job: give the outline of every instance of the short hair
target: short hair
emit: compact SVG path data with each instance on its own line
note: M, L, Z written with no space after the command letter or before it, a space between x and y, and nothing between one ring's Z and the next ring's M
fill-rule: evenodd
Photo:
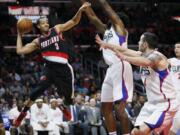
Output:
M176 44L180 44L180 40L179 42L174 43Z
M158 47L158 38L154 33L148 32L143 33L144 37L143 36L143 41L146 41L148 43L149 47L149 48L154 49Z
M36 26L39 25L41 20L44 19L49 19L45 16L39 16L41 17L37 20L36 25Z
M129 17L126 13L122 12L118 12L117 14L122 21L126 29L127 26L129 26L130 21Z

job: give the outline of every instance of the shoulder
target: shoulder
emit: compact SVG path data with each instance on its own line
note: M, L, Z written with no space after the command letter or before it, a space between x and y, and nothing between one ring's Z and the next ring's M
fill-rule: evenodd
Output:
M37 107L35 103L31 106L30 110L31 109L32 110L36 108Z
M16 109L17 108L12 108L9 112L9 114L14 113Z
M169 58L168 61L170 62L174 62L178 59L174 57L175 58Z
M113 25L115 31L117 31L115 32L119 34L118 35L124 36L128 36L128 32L125 28L123 25L123 27L118 25L117 23L114 27Z
M35 45L33 46L39 46L40 44L39 39L40 41L40 37L36 38L31 42Z
M58 33L60 33L62 30L62 28L61 28L63 24L57 24L59 25L55 25L52 29L53 29Z
M157 51L155 51L151 53L147 58L154 61L157 60L163 60L161 59L166 58L163 54Z

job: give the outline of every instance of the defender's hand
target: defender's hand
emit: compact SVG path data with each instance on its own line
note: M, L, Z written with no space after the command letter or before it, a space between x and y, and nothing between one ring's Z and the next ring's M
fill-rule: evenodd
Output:
M91 6L91 3L87 2L85 2L80 8L79 10L81 11L85 11L87 8Z
M100 47L99 51L100 50L101 51L104 47L104 49L108 48L106 47L106 43L102 40L98 34L95 36L95 40L96 42Z

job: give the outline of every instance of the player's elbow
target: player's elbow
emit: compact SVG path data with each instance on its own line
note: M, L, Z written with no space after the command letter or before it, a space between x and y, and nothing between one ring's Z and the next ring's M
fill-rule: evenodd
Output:
M23 51L22 51L18 49L17 48L16 52L19 56L20 55L24 54Z
M152 65L153 64L149 61L144 61L142 64L142 66L147 67Z
M19 55L21 55L21 52L17 50L16 49L16 53Z

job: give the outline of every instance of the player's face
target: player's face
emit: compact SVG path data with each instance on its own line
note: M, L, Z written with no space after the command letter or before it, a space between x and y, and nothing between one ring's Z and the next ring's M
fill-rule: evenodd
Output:
M137 47L139 47L139 51L144 52L146 48L144 44L145 44L145 43L144 39L143 41L144 35L141 35L139 42L138 41L139 46Z
M23 101L20 100L20 102L19 100L17 104L18 108L22 108L24 106Z
M175 45L175 49L174 49L176 56L176 57L180 58L180 44L179 43Z
M56 101L52 101L54 102L51 102L51 107L54 108L57 106L57 102Z
M48 32L49 30L49 24L48 19L44 18L42 19L41 19L39 24L39 28L41 31L42 32Z
M43 104L43 102L39 101L41 102L37 102L38 109L39 108L41 108Z
M96 103L95 99L91 99L90 102L90 106L94 107L96 104Z

